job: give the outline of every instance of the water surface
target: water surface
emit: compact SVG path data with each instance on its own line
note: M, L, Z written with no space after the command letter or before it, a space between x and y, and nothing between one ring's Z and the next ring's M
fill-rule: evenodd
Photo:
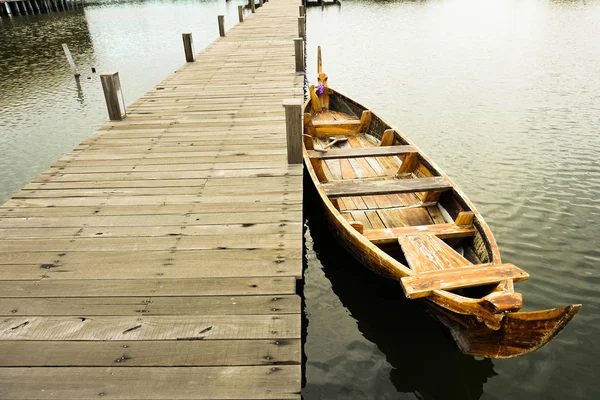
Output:
M530 355L510 360L483 360L460 354L446 331L417 306L403 299L394 286L366 273L335 244L321 221L323 217L316 204L306 203L308 226L307 235L306 308L309 322L305 350L307 358L305 398L310 399L413 399L600 399L600 344L599 248L600 232L600 37L600 1L504 0L371 1L345 0L341 6L311 7L308 11L308 79L314 83L316 74L316 46L322 45L324 68L331 86L370 107L414 140L468 195L489 224L499 244L504 262L511 262L531 273L531 280L516 285L524 297L524 311L536 310L576 303L585 305L571 323L550 345Z

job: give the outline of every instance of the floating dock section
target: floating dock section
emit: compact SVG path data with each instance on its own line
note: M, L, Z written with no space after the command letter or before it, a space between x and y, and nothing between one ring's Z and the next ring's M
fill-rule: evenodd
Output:
M301 301L296 289L302 274L302 165L287 163L284 99L303 97L304 74L295 72L294 37L298 36L298 0L272 0L251 14L148 93L127 108L127 117L103 126L0 207L0 399L299 399L301 386Z

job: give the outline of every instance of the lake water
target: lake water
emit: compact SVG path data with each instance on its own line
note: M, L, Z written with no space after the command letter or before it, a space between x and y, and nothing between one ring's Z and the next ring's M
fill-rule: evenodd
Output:
M323 46L324 67L331 86L372 108L407 134L461 186L485 217L497 239L505 262L513 263L531 273L531 279L516 286L524 294L525 311L583 302L584 308L554 341L535 353L512 360L479 359L461 354L442 325L431 319L419 305L404 299L395 286L367 272L342 251L327 231L313 193L306 191L306 247L305 302L307 321L305 399L600 399L600 343L599 248L600 172L600 1L498 0L370 1L346 1L341 5L308 8L307 28L308 79L314 83L317 45ZM227 27L238 21L236 0L152 1L97 2L77 11L0 20L0 204L108 120L98 76L90 71L119 71L127 104L139 97L184 62L180 33L192 31L197 52L218 37L216 14L225 14ZM75 82L60 45L67 42L83 76Z

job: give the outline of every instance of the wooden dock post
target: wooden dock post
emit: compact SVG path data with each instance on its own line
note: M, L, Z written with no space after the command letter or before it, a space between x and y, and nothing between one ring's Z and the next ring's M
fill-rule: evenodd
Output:
M299 18L298 16L298 36L301 38L305 39L306 35L305 28L305 18L304 16L300 16Z
M72 69L73 73L75 77L79 77L80 75L77 69L67 44L63 43L62 46L63 49L67 58L68 62Z
M264 1L263 0L259 0L259 7L263 7L264 3Z
M306 14L305 7L304 5L300 5L299 8L299 16L305 16Z
M192 33L182 33L182 37L183 41L186 62L194 62L195 60L195 54L194 50L193 43Z
M238 13L239 21L240 23L244 21L244 16L243 7L242 5L238 5Z
M286 128L287 148L287 154L288 164L302 164L302 126L303 128L302 119L302 99L295 98L293 99L286 99L282 102L285 109Z
M295 54L295 66L296 72L304 72L305 68L304 63L304 39L300 37L298 38L294 38Z
M225 36L224 17L224 15L218 15L218 19L219 31L220 36L223 37Z
M249 0L250 8L252 13L253 13L257 12L255 10L255 0Z
M126 111L121 88L118 72L114 73L102 74L100 76L107 107L110 121L116 121L123 120L126 115Z

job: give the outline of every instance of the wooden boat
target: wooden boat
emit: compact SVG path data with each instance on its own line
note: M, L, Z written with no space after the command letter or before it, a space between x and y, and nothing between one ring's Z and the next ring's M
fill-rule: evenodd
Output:
M401 132L360 104L328 87L328 76L322 72L321 51L319 47L318 62L318 87L310 86L310 96L304 107L304 159L307 170L324 205L326 216L334 234L341 244L363 264L374 271L399 281L406 296L411 299L421 299L437 318L449 328L461 351L467 354L492 358L509 358L535 351L553 339L568 323L580 308L580 304L534 312L517 312L522 306L522 295L514 291L513 283L527 279L530 275L514 265L502 262L496 242L487 224L466 196L446 174Z

